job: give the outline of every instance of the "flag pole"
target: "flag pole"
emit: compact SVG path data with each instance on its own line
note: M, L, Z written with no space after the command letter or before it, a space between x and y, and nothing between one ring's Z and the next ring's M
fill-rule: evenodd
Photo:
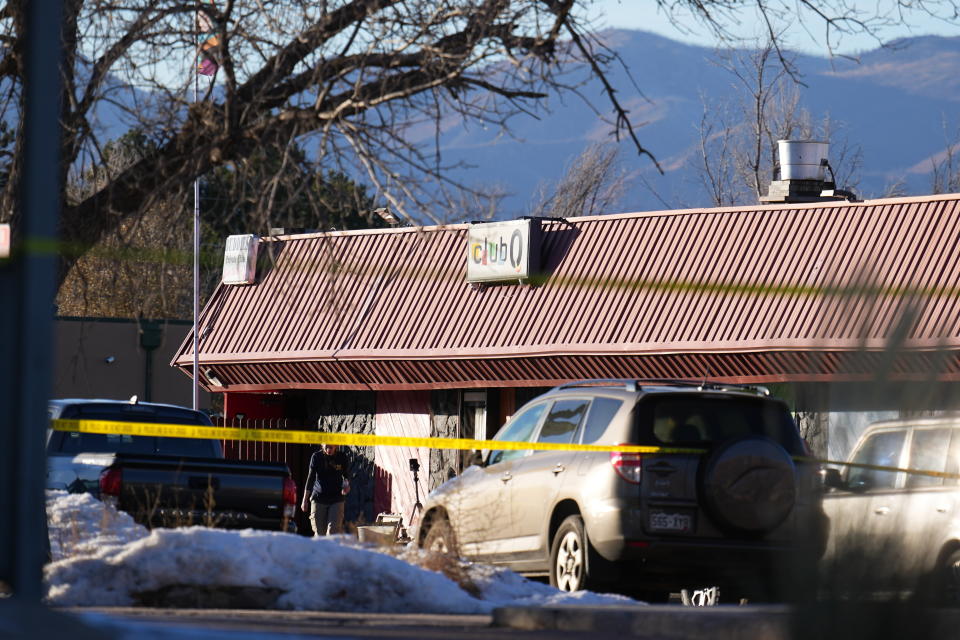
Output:
M192 408L197 411L199 407L199 357L198 353L199 345L199 301L200 281L199 277L200 213L200 178L198 174L194 181L193 243L193 373L192 396ZM198 102L199 96L199 65L194 60L194 103ZM197 29L201 27L198 22Z

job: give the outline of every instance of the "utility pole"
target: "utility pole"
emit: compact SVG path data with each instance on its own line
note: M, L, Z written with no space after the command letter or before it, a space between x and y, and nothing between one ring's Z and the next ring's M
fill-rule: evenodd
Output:
M193 238L193 261L192 318L193 322L192 337L193 359L192 367L193 371L192 382L192 409L196 411L199 407L199 305L200 285L199 262L200 240L200 211L201 207L200 176L198 175L194 181ZM196 63L194 65L194 104L199 100L199 79L200 73Z
M201 178L198 174L194 181L193 238L193 321L192 340L193 354L192 371L192 409L199 410L199 334L200 296L200 263L199 259L201 227L200 223L201 207ZM210 34L210 38L200 44L197 60L193 66L194 92L194 104L200 101L200 74L214 77L219 66L215 61L215 54L220 46L218 24L201 8L196 15L197 41L202 36Z
M17 205L22 213L9 258L0 259L0 338L5 346L0 357L0 477L0 575L3 590L11 592L9 598L0 598L0 636L12 638L58 637L67 635L78 640L104 637L104 632L95 632L76 619L43 607L42 569L48 554L45 497L47 409L52 377L53 314L58 253L57 226L61 203L59 188L51 188L60 172L61 45L62 0L32 0L18 4L24 13L25 67L23 122L24 147Z
M19 5L25 13L25 53L26 75L24 86L23 133L25 141L19 190L20 229L14 229L11 257L0 262L0 339L5 345L0 365L0 495L0 572L0 578L12 592L11 604L39 606L42 596L41 568L46 560L45 477L45 437L48 424L47 405L51 383L54 301L57 260L57 223L60 207L60 189L49 187L60 173L61 15L62 0L32 0Z

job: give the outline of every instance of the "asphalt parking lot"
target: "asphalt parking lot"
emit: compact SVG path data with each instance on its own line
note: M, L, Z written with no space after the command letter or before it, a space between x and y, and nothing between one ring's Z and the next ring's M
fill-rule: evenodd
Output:
M960 610L921 609L908 603L886 603L836 604L820 603L811 607L794 608L786 605L687 607L677 605L514 607L497 608L492 615L383 614L309 611L181 609L163 609L140 607L100 607L63 609L22 619L34 629L20 628L20 634L8 608L0 617L4 622L0 637L36 637L37 624L45 620L61 629L71 628L71 637L137 637L148 631L151 638L222 638L226 632L239 639L254 638L312 637L337 638L460 638L472 640L515 638L529 639L618 637L654 640L786 640L804 638L820 638L849 640L898 638L923 639L956 638L960 623Z

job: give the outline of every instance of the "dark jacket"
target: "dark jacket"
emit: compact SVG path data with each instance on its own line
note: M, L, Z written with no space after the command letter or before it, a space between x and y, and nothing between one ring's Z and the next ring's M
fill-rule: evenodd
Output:
M344 479L348 478L348 462L346 457L339 449L331 456L326 455L321 449L312 454L309 465L309 469L305 484L305 488L309 491L310 499L321 504L331 504L342 501L346 498L342 493Z

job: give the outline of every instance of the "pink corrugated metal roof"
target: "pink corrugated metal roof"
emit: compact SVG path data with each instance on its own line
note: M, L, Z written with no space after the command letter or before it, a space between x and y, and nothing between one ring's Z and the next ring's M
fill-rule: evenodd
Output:
M264 241L273 264L260 272L257 285L219 287L201 317L201 364L215 367L231 388L378 386L384 388L547 382L587 376L639 374L700 377L709 371L729 379L819 379L823 374L857 376L856 368L832 368L828 356L810 362L809 352L829 354L886 348L892 342L909 351L957 350L960 344L960 194L919 198L626 214L543 222L543 264L547 278L538 285L471 285L466 282L466 225L319 234ZM173 362L188 370L192 357L189 337Z

